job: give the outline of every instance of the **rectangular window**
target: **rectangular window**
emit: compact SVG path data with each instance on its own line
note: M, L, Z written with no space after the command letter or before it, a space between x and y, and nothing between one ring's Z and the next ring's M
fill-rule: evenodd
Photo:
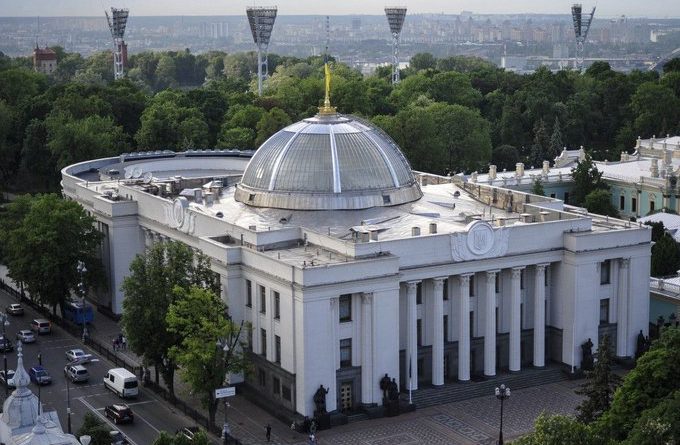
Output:
M608 299L604 299L600 300L600 324L608 324L609 322L609 301L611 301L607 298Z
M422 304L422 282L418 282L417 284L416 293L416 304L418 305Z
M424 360L423 358L419 358L417 361L417 365L418 375L419 379L422 379L424 376Z
M291 388L288 386L284 386L286 385L282 386L282 395L283 399L288 400L286 401L291 401Z
M469 296L471 297L475 296L475 279L474 281L475 276L473 275L472 274L469 278Z
M266 357L267 353L267 333L265 329L261 328L260 330L261 344L261 355Z
M281 388L280 379L276 377L273 377L272 381L273 387L273 393L276 395L280 395L281 391Z
M499 309L497 306L495 309L495 332L498 334L500 331L500 326Z
M251 352L253 351L253 330L251 326L247 331L248 335L248 347Z
M634 197L632 197L631 200L631 211L633 212L637 212L637 199Z
M351 294L347 294L339 296L339 322L348 322L352 320L351 313L351 308L352 298Z
M470 338L474 338L474 311L470 311L469 320L470 334Z
M626 196L622 195L620 197L620 210L624 210L625 206L625 197Z
M448 315L444 315L443 318L443 326L444 342L448 342L449 337L448 332Z
M279 292L274 291L274 318L276 319L280 319L280 296Z
M610 284L610 267L611 265L610 260L606 260L600 263L600 270L601 274L600 279L601 285Z
M264 370L265 369L258 368L258 378L260 386L265 387L266 385L266 374Z
M524 304L522 303L520 303L520 330L524 329Z
M259 286L260 302L260 313L265 314L266 312L266 290L264 286Z
M449 299L449 283L448 279L445 279L443 282L443 299L444 301L448 301Z
M282 363L281 362L281 339L279 335L275 336L275 362L278 364Z
M550 196L552 198L556 198L556 194L555 193L551 193Z
M352 339L350 338L340 340L340 364L341 368L352 367Z
M252 283L250 280L246 280L246 306L248 307L252 307Z
M564 202L565 204L569 204L569 192L565 192L564 195Z
M655 201L651 200L649 203L650 213L654 211L655 209Z
M417 322L417 346L422 346L422 319L418 319Z

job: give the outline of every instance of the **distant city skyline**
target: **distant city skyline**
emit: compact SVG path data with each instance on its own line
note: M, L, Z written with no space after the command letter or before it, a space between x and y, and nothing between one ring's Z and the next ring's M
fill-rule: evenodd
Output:
M497 0L461 0L454 2L447 0L395 1L359 0L345 0L341 2L323 2L308 0L280 0L257 2L240 0L219 2L214 0L168 0L161 2L154 0L56 0L49 2L42 0L3 0L0 10L0 17L37 16L98 16L112 6L130 8L133 15L141 16L194 15L242 15L247 6L261 5L265 6L276 5L281 15L381 15L386 5L405 5L411 14L430 13L459 14L464 10L477 14L568 14L573 1L539 0L520 0L501 2ZM597 5L596 18L609 18L625 15L631 17L680 18L680 3L676 0L656 0L649 2L643 2L628 0L602 0L598 1L581 1L585 11Z

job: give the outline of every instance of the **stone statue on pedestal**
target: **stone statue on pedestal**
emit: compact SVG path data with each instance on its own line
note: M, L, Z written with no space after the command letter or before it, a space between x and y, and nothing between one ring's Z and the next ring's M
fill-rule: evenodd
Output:
M385 373L384 377L380 379L379 386L383 393L383 405L385 405L388 399L388 393L390 386L390 379L387 373Z
M581 345L582 353L582 357L581 366L582 370L587 371L592 371L594 366L594 362L592 350L593 345L592 341L589 337L587 341Z
M315 404L315 416L326 414L326 394L330 391L321 385L320 386L315 393L313 397L313 400Z

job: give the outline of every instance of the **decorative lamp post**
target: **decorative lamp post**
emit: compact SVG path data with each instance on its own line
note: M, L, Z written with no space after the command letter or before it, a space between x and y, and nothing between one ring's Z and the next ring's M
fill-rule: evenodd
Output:
M7 362L7 356L6 352L9 345L9 341L6 336L6 329L10 324L7 313L0 313L0 322L2 323L3 333L3 360L4 364L5 396L7 397L9 392L8 389Z
M216 347L222 351L218 355L220 360L226 361L226 357L230 349L230 347L227 339L223 338L219 338L216 342ZM227 409L229 405L226 398L224 398L224 414L223 435L224 443L227 444L229 439L229 430L227 413ZM226 373L224 381L226 384Z
M498 445L503 445L504 441L503 440L503 404L504 400L510 397L510 388L505 386L506 385L502 384L500 386L495 388L495 396L499 399L501 403L500 407L500 425Z
M84 276L87 271L85 264L81 261L79 261L77 266L77 270L80 277L80 281L78 286L81 297L81 310L80 312L82 320L83 327L82 336L82 340L84 344L88 336L87 325L86 327L85 308L86 303L85 300L85 290Z

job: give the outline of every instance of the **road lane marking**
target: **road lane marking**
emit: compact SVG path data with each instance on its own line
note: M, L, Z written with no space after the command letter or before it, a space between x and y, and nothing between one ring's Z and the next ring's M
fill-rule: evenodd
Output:
M106 423L114 429L119 431L118 427L113 423L104 415L102 414L89 403L81 398L77 398L82 403L91 411ZM126 435L125 437L131 445L137 445L130 437Z

